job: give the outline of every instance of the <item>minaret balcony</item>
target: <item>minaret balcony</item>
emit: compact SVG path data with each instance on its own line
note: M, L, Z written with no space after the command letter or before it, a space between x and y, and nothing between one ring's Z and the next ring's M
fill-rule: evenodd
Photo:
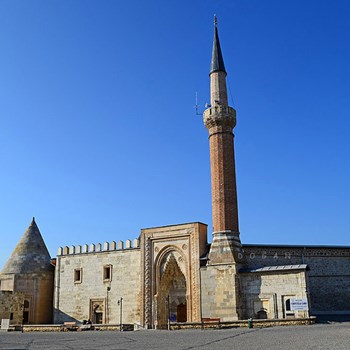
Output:
M235 127L236 123L236 111L234 108L227 106L216 105L205 110L203 114L203 118L205 126L209 129L213 127L219 127L217 126L228 127L231 129Z

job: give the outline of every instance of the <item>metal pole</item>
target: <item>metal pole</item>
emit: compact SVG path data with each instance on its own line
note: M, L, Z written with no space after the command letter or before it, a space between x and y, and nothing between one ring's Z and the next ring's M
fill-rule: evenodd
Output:
M111 289L111 287L109 286L107 287L106 300L106 324L110 323L109 322L109 292Z
M118 304L120 305L120 331L122 331L122 306L123 298L121 297L119 301L118 300Z
M106 313L105 322L107 325L108 321L108 288L107 286L106 299Z
M24 331L23 329L24 315L24 304L21 304L22 315L21 318L21 333L25 332Z
M169 293L167 298L168 310L168 330L170 330L170 297Z

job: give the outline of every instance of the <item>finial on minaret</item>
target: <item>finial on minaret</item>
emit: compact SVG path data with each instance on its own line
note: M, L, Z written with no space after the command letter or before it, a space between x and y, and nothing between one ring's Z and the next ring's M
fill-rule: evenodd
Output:
M217 27L217 17L215 13L214 16L214 27Z

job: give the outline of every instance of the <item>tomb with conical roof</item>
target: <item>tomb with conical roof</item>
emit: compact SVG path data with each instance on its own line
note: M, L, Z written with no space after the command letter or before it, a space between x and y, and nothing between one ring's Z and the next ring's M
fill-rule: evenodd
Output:
M52 319L52 309L53 291L54 269L51 263L51 258L42 236L34 218L19 241L0 274L1 286L1 291L12 292L14 297L20 292L24 297L24 301L22 306L23 314L23 323L30 323L34 324L51 323Z

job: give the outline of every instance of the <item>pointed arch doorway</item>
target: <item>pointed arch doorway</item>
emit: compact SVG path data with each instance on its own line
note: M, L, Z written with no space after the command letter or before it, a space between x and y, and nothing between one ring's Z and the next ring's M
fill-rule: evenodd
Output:
M145 229L141 229L141 240L140 244L141 252L141 322L145 328L155 328L167 322L169 313L171 318L183 322L201 322L201 316L200 257L207 251L206 238L207 226L200 223L190 223L186 224L166 226ZM169 278L172 274L174 278Z
M185 276L179 265L182 261L182 257L174 251L164 255L159 265L159 271L157 281L157 288L156 301L155 305L157 309L155 313L156 318L155 325L158 328L166 328L169 320L172 322L186 322L188 310L187 303L187 285Z

